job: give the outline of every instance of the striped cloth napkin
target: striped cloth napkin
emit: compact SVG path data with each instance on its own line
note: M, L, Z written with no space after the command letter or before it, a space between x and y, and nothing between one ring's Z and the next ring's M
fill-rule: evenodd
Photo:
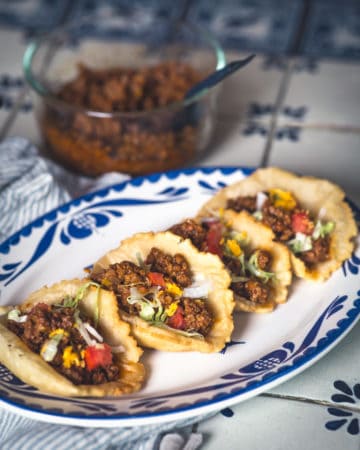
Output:
M39 156L37 149L25 139L13 136L0 143L0 242L38 216L77 196L128 179L126 175L115 173L109 173L95 180L70 174L55 164ZM195 450L200 448L202 441L202 434L192 433L193 425L209 416L196 417L176 422L129 428L87 428L41 423L10 412L3 408L5 404L0 403L0 446L1 450L115 450Z

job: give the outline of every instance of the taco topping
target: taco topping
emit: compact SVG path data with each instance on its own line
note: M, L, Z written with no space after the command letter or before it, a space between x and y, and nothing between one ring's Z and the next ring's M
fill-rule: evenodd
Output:
M81 313L78 304L79 298L65 298L61 303L50 305L43 303L36 304L29 310L24 311L20 308L14 308L7 315L7 328L17 335L32 351L38 354L56 370L75 384L100 384L116 380L119 376L119 369L113 362L113 355L112 348L104 342L101 335L94 326L94 321Z
M206 300L210 287L206 280L202 279L200 275L195 278L186 259L182 254L169 255L155 247L152 247L144 262L138 257L138 265L128 260L112 264L106 269L92 275L93 280L99 283L105 288L112 290L117 296L120 308L129 314L134 314L145 320L157 326L171 329L185 335L203 337L208 334L213 323L213 317Z
M204 218L201 223L189 219L170 228L170 231L184 238L189 238L192 242L199 250L209 252L218 255L221 259L230 273L232 280L230 287L234 293L251 301L257 303L262 304L267 302L270 294L270 281L275 277L274 273L270 271L271 263L271 254L267 251L260 249L250 250L246 233L241 233L236 231L231 228L231 224L225 224L220 218L213 217L209 218Z
M334 222L323 222L321 213L317 219L311 216L308 210L303 209L292 193L279 189L271 189L266 192L260 192L255 196L240 196L228 200L227 207L237 212L245 210L252 214L256 219L260 220L272 229L278 241L285 243L291 250L297 256L310 266L329 259L330 257L330 235L334 228Z

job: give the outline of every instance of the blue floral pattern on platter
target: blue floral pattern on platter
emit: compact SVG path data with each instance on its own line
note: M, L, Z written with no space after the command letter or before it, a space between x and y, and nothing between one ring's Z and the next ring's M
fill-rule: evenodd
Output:
M234 334L230 343L218 355L212 355L217 361L213 368L222 366L220 372L204 379L198 378L180 388L150 391L117 399L68 399L45 394L25 384L4 367L0 366L0 406L14 409L23 414L49 421L92 426L122 426L147 424L162 420L173 420L225 408L270 388L295 375L320 358L348 332L360 317L360 292L358 288L358 273L347 276L341 271L337 271L336 294L332 288L327 288L319 310L312 311L311 321L285 339L281 336L274 336L268 351L259 349L246 360L242 354L255 343L241 335ZM2 259L0 285L3 290L1 301L6 303L8 289L15 293L21 290L24 277L57 252L70 255L73 247L84 241L89 247L100 229L105 237L120 225L126 223L133 212L150 206L154 209L164 207L177 209L179 217L187 216L188 209L195 201L197 208L219 189L248 175L252 169L219 168L191 169L139 178L93 193L68 203L33 222L0 245L0 254ZM22 259L16 256L27 255Z

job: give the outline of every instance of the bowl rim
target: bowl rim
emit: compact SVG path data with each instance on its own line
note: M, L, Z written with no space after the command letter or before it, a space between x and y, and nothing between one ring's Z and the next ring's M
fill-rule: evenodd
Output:
M50 38L54 38L65 32L73 27L79 27L79 24L87 23L94 20L94 16L89 16L77 23L72 22L30 42L26 48L23 57L22 63L25 79L28 85L42 98L58 107L64 108L72 112L76 112L84 114L91 117L105 118L128 117L126 118L135 117L148 116L155 113L163 113L183 108L199 100L214 88L206 87L193 95L161 107L156 108L149 110L124 112L120 111L112 112L106 112L88 109L80 106L74 105L60 99L55 95L46 90L44 86L34 75L32 69L32 62L41 45ZM214 51L216 62L215 70L222 69L226 64L226 58L224 49L216 37L206 29L188 20L166 19L162 19L154 18L155 22L167 20L171 20L196 30ZM96 16L96 20L106 20L105 17Z

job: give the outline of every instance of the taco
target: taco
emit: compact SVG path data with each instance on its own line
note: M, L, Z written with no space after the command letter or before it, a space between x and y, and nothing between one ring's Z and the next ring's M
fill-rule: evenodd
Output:
M45 392L63 396L118 396L139 390L143 383L145 374L144 367L138 360L142 352L134 338L129 335L130 329L128 324L120 320L117 310L117 303L114 294L104 290L87 280L72 280L61 282L50 287L44 287L31 294L23 304L17 306L2 308L0 319L0 361L10 370L23 381Z
M238 212L245 211L273 230L276 240L286 245L290 252L293 270L298 277L316 281L325 281L334 271L340 267L343 261L350 257L354 247L354 238L357 233L357 227L351 209L344 199L345 195L341 188L328 180L312 177L298 176L292 173L276 168L265 168L256 171L245 179L226 187L221 190L201 208L200 215L207 215L212 211L217 211L222 208Z
M169 232L155 233L137 233L136 235L122 241L119 247L109 252L94 265L90 278L105 288L112 290L117 295L121 317L131 325L132 332L140 345L164 351L188 351L211 352L220 351L230 339L233 329L232 313L234 306L233 295L229 288L230 278L221 261L214 255L201 253L192 244Z
M228 210L214 216L198 217L194 219L188 219L171 227L170 231L186 239L190 239L199 250L216 254L223 262L231 278L230 288L233 292L235 301L235 310L260 313L271 312L277 304L286 302L288 295L288 287L291 282L292 275L289 254L286 248L281 244L273 241L274 235L270 229L258 222L246 213L238 213Z

